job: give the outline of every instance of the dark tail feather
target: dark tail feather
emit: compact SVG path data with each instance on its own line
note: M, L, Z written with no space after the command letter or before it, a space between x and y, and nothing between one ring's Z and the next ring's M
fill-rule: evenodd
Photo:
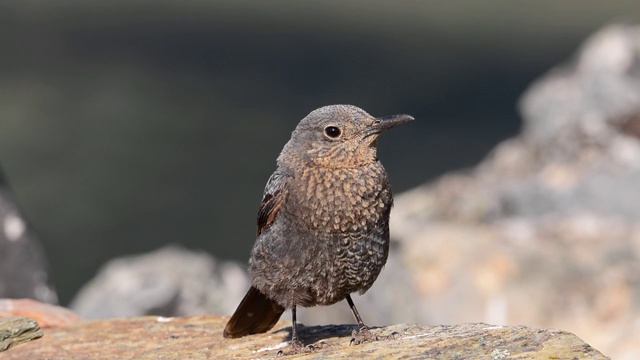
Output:
M252 334L263 333L271 329L279 319L285 308L268 298L252 286L247 293L230 319L225 328L223 334L224 338L236 338Z

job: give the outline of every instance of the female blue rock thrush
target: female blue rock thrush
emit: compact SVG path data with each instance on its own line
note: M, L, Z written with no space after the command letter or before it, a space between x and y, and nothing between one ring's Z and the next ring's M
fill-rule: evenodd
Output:
M257 238L250 257L249 270L252 286L227 324L223 334L228 339L267 331L273 327L286 308L292 311L292 345L294 353L305 349L298 338L296 306L331 305L346 298L360 329L351 343L377 339L362 321L350 296L354 292L364 293L372 286L386 262L389 249L389 216L393 198L386 172L376 155L378 137L384 131L414 119L409 114L375 118L359 108L349 105L333 105L319 108L300 121L277 160L277 167L267 183L258 215Z

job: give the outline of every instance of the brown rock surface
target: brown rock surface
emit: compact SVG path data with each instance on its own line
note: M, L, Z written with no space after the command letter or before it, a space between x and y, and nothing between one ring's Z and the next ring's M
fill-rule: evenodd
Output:
M45 336L40 340L0 353L0 360L27 359L195 359L264 358L275 357L279 349L286 345L290 330L290 322L280 321L273 332L231 340L222 338L222 331L227 319L223 317L204 316L185 318L146 317L86 322L79 324L45 330ZM302 327L301 338L307 343L322 341L326 344L315 352L292 357L319 358L345 358L394 359L400 357L420 359L436 358L441 359L482 358L503 359L507 358L528 359L607 359L602 354L572 334L563 331L538 329L521 326L493 326L479 323L453 326L437 326L433 327L403 324L375 329L378 334L398 333L397 340L383 341L354 346L348 346L353 325Z
M11 317L0 319L0 352L5 350L13 346L33 340L42 337L43 334L38 325L38 323L31 319L23 317Z
M35 320L41 328L47 328L73 324L82 321L80 317L71 311L63 307L44 303L30 299L0 299L0 318L5 318L17 316L23 316Z

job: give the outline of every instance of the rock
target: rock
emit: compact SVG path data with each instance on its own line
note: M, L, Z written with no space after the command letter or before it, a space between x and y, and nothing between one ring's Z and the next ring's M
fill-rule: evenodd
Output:
M237 305L236 300L244 295L249 286L247 276L243 268L234 263L217 261L206 253L192 251L176 246L168 246L147 254L120 258L109 261L99 272L97 276L81 289L71 303L70 308L84 318L93 319L148 315L177 316L199 315L210 313L231 313Z
M522 99L520 104L524 125L523 136L541 151L543 157L575 157L584 153L585 147L604 147L604 155L615 146L619 136L624 135L637 138L636 123L640 108L640 74L638 70L640 63L640 26L636 24L616 24L607 27L598 32L587 41L570 64L554 69L533 84Z
M24 317L11 317L7 318L0 318L0 352L4 351L16 345L40 338L43 334L37 322L31 319Z
M20 213L13 199L13 195L10 190L0 168L0 298L31 298L48 303L57 303L57 295L51 283L48 271L47 260L42 245L30 228Z
M421 306L419 311L407 310L393 301L382 307L394 309L393 320L412 317L424 323L453 323L475 321L559 328L571 331L616 359L640 359L640 276L640 190L640 139L637 132L640 110L640 25L610 25L588 40L571 63L552 70L530 87L520 103L524 125L522 134L501 144L476 168L442 177L431 183L398 196L391 217L391 230L399 260L409 277L412 302ZM371 296L378 296L378 289L398 294L402 290L392 281L377 284Z
M17 316L22 316L30 318L38 322L41 328L48 328L73 324L82 321L80 317L68 309L58 306L44 303L29 299L0 299L0 318L5 318Z
M44 338L33 344L28 344L0 354L0 360L59 358L70 359L187 359L272 358L286 345L290 335L290 322L280 321L272 332L235 339L224 339L221 334L228 318L204 316L203 317L175 318L149 317L85 322L80 324L47 330ZM607 359L602 354L572 334L558 330L535 329L523 326L492 326L484 324L469 324L433 327L403 324L373 329L378 334L397 333L397 339L349 346L353 325L301 327L301 340L307 343L325 342L323 346L312 353L290 357L307 359L336 358L388 359L406 358L471 359L485 358L500 359L512 358L525 359Z

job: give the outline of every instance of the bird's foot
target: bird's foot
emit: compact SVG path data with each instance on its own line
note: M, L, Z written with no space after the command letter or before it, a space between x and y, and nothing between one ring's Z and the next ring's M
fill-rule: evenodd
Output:
M366 327L361 327L358 331L354 330L352 333L352 338L349 345L358 345L367 342L390 340L396 339L399 333L394 332L390 335L385 336L377 335L373 333Z
M285 356L306 353L310 353L316 350L327 346L326 342L321 341L315 344L306 345L306 346L302 344L299 340L293 340L291 344L287 349L281 350L277 353L277 356Z

